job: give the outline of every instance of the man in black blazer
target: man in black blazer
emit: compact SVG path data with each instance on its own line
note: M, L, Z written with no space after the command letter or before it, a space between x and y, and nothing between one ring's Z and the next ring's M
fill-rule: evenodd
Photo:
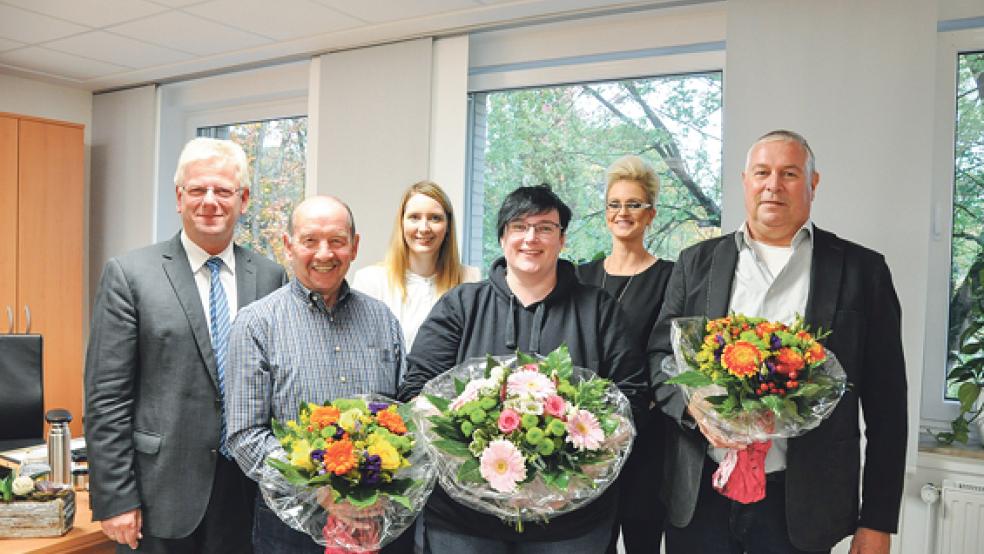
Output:
M761 137L749 151L743 178L747 221L738 232L703 242L682 251L669 282L666 299L650 340L649 357L655 384L667 380L660 364L672 360L669 333L671 319L684 316L722 317L731 311L787 321L801 312L811 327L833 330L824 343L842 363L851 386L830 417L817 428L800 437L774 443L766 460L767 494L763 501L741 505L714 491L709 481L723 448L736 447L693 418L677 386L657 386L656 397L663 410L677 422L668 432L663 496L671 523L666 532L668 553L827 552L844 537L853 534L851 554L888 554L891 533L896 533L903 485L907 427L906 379L900 333L900 306L883 256L813 226L808 216L819 178L810 146L802 136L788 131L774 131ZM864 410L866 444L862 486L859 503L860 446L859 401Z
M257 488L224 453L222 401L227 330L238 309L278 288L287 280L283 268L260 255L231 243L236 221L245 210L249 197L246 155L240 147L231 141L200 138L189 141L181 155L175 177L177 208L182 217L182 231L169 240L109 260L105 267L93 310L85 373L86 414L85 427L90 467L90 498L93 515L109 538L119 543L117 552L251 552L252 505Z

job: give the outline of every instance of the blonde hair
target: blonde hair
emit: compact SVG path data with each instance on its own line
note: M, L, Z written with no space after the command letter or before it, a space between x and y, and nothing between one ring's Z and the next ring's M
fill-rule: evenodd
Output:
M646 200L655 207L660 185L659 178L654 169L646 162L637 155L625 155L611 164L607 170L607 180L606 197L613 184L619 181L634 181L642 187L646 195Z
M401 298L406 299L406 272L409 268L409 249L404 238L403 222L406 206L411 197L417 194L422 194L436 201L442 208L446 216L446 231L439 250L436 265L435 285L439 296L463 282L464 272L459 257L455 234L455 225L452 205L441 187L434 182L425 180L411 185L404 193L397 213L389 247L382 264L386 271L390 285L400 291Z
M245 189L250 189L247 155L240 145L230 140L218 139L203 137L197 137L186 144L181 152L174 178L175 185L181 187L185 182L187 167L193 163L215 159L221 159L234 165L236 169L236 177L239 187Z

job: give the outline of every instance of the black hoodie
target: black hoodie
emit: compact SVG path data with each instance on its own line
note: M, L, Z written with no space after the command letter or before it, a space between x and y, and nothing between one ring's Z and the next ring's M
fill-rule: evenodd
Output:
M445 294L437 303L419 330L408 359L409 368L399 394L401 400L408 400L418 394L426 382L468 358L511 354L517 351L546 354L563 344L568 345L574 365L591 369L615 382L631 402L636 421L648 408L647 380L643 355L628 329L623 315L614 299L600 289L578 282L573 264L562 260L558 261L556 286L544 299L525 307L507 286L505 259L500 258L491 265L489 278L483 282L462 284ZM616 511L617 489L613 486L590 504L574 512L552 519L547 525L527 523L522 534L493 516L474 511L456 502L438 485L425 508L427 524L458 533L508 541L552 541L572 539L589 532Z

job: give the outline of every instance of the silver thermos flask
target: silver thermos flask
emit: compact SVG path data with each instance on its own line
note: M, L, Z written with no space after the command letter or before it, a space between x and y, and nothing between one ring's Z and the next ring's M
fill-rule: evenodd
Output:
M51 468L50 481L56 484L72 485L71 433L68 425L72 418L70 411L63 409L52 409L47 412L45 417L50 426L47 439L48 461Z

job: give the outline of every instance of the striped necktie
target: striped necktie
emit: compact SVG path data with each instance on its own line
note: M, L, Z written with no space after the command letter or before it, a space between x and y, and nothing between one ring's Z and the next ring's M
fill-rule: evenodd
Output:
M220 272L223 265L222 259L218 257L212 257L207 260L206 265L210 271L209 315L211 323L211 340L217 368L217 377L220 397L223 401L221 412L219 452L228 459L232 457L226 446L226 435L224 389L224 378L226 357L230 327L229 307L225 291L220 280Z

